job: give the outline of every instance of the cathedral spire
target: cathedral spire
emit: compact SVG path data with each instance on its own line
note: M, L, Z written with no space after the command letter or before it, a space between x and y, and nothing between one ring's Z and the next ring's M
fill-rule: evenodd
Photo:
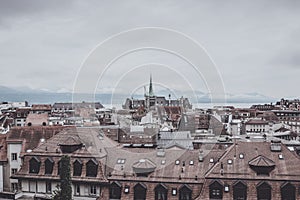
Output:
M152 74L150 74L150 78L149 91L149 96L151 97L155 96L154 95L152 83Z

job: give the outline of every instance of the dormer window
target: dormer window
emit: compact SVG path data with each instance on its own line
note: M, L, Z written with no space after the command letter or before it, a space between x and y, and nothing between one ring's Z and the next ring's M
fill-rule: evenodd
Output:
M240 181L237 181L237 182L233 184L233 199L247 199L247 186L244 182Z
M98 172L98 163L93 159L89 160L86 164L86 176L91 177L96 177Z
M249 161L249 165L251 169L255 171L257 174L258 175L265 175L269 176L269 174L275 167L275 163L270 159L264 156L260 155Z
M151 160L147 159L141 159L137 162L133 163L132 167L133 169L133 170L137 176L147 177L150 173L154 172L155 168L156 170L156 165Z
M47 158L44 163L45 165L45 174L49 174L48 175L52 174L53 170L54 162L52 158Z
M137 183L134 187L134 200L146 200L146 195L147 189L146 185L145 185L142 183Z
M272 189L270 185L266 182L262 182L258 184L256 190L257 188L257 199L263 199L270 200L271 198L271 189Z
M74 137L68 137L65 141L59 144L60 148L63 153L72 153L77 150L81 148L82 148L83 144L80 140Z
M31 173L38 174L40 169L40 160L36 157L32 157L29 162L29 173Z
M82 172L82 162L80 160L76 159L73 164L73 176L81 176Z
M223 197L223 186L220 182L216 180L217 181L213 181L209 186L209 193L210 199L222 199Z
M179 199L191 200L192 198L192 190L189 186L185 184L186 185L181 186L181 188L179 190Z
M167 199L168 193L168 188L163 184L161 183L157 185L154 190L155 190L155 200L162 200Z
M109 192L109 198L111 199L118 200L116 199L121 199L121 197L122 185L118 182L114 182L110 185Z

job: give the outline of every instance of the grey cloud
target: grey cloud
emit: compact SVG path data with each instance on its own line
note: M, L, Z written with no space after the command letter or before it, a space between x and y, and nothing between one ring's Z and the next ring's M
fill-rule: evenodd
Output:
M84 59L95 46L113 34L132 28L147 26L154 26L170 28L180 31L190 36L203 45L217 65L223 77L226 89L231 93L259 92L274 96L293 96L295 88L288 89L271 77L290 76L289 83L299 85L297 66L299 66L299 53L300 7L300 1L295 0L285 1L262 0L250 1L198 1L194 0L186 1L175 0L159 1L63 1L59 0L49 1L28 0L24 1L11 0L5 1L0 1L0 67L2 71L0 78L0 85L26 85L43 88L66 88L71 89L76 73ZM137 58L129 57L124 65L129 65L135 59L144 60L141 56ZM124 82L122 86L130 86L134 83ZM177 65L171 61L165 64ZM170 78L170 82L176 82L176 80ZM51 73L51 79L46 75ZM162 57L161 62L165 61Z

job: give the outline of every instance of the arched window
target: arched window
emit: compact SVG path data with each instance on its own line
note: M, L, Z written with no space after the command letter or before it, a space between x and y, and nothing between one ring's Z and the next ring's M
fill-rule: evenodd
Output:
M121 193L122 187L120 183L118 182L114 182L110 185L109 198L111 200L117 200L121 199Z
M233 188L233 199L236 200L246 200L247 198L247 186L244 182L240 181L236 181L238 182L234 183Z
M38 174L40 169L40 160L36 157L32 157L29 162L29 173L31 173Z
M160 184L156 186L155 189L155 200L167 200L168 191L167 187L163 184Z
M146 200L146 193L147 189L145 185L141 183L139 183L135 185L134 188L134 200Z
M86 164L86 176L91 177L96 177L98 172L98 163L93 159L89 160Z
M45 165L45 174L52 174L53 170L54 162L52 159L53 158L47 158L44 163Z
M187 185L183 185L179 190L179 200L191 200L192 198L192 189Z
M73 164L73 176L81 176L82 172L82 162L80 160L76 159Z
M257 187L257 200L271 200L271 186L266 182L262 182L258 184Z
M223 197L223 186L220 182L216 180L217 181L213 181L209 186L209 193L210 199L222 199Z
M296 199L296 195L295 194L296 190L295 186L288 182L284 184L281 187L281 199L284 200L294 200Z
M45 121L44 123L43 121L42 126L46 126L47 125Z

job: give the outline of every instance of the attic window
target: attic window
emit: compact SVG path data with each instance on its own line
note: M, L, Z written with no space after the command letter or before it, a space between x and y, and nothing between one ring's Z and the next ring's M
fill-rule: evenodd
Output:
M194 161L192 159L189 164L192 165L194 165Z
M126 159L121 159L120 157L117 161L117 164L125 164Z
M175 162L176 165L179 165L180 163L179 159L178 161L177 159Z
M244 154L242 153L240 153L239 156L240 159L244 159Z
M233 160L232 159L228 159L227 163L230 164L234 163L233 162Z
M278 157L280 160L283 160L283 155L281 154L279 154Z
M209 162L212 163L214 163L214 159L212 157Z

